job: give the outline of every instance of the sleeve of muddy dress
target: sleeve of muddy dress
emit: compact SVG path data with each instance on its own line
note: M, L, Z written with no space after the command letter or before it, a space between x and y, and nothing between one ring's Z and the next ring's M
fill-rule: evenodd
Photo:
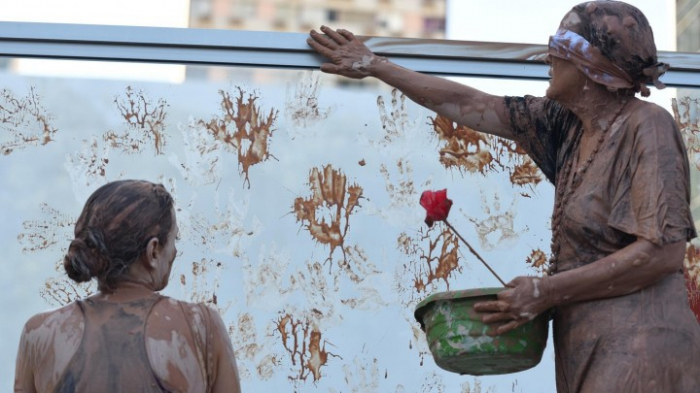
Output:
M560 141L564 125L562 121L562 108L555 102L546 98L529 96L521 97L505 96L504 101L508 118L515 141L520 148L526 151L550 182L554 183L556 171L557 155L560 145Z
M623 232L645 239L657 245L661 245L697 237L690 209L690 187L688 158L681 135L674 120L668 112L657 106L649 106L630 120L630 124L622 143L627 145L627 149L619 149L629 153L617 157L617 180L611 183L615 190L611 190L612 200L608 225Z
M235 355L227 329L221 317L216 310L207 307L212 331L212 349L214 352L214 367L210 372L215 373L214 382L212 389L212 393L240 393L241 391L239 375L236 362Z
M28 344L26 334L27 329L25 325L22 331L16 361L14 388L14 393L23 393L36 392L33 375L33 363L31 357L32 351Z

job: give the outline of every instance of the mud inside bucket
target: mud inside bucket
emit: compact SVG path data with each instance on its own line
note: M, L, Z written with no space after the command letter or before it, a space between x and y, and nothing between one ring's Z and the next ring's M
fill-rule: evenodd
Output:
M548 338L549 312L540 315L525 325L499 336L492 337L486 334L491 328L481 321L481 314L474 311L473 305L477 302L497 299L497 294L504 288L480 288L466 290L434 293L418 304L414 314L425 333L433 357L437 365L445 370L461 374L478 375L489 375L513 373L532 368L540 362Z

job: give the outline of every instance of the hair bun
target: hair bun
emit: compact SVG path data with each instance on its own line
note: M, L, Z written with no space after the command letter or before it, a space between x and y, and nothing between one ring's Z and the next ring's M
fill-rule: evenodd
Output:
M107 249L104 241L104 237L100 231L94 228L88 227L81 231L75 239L71 242L67 253L63 262L64 268L69 277L76 282L86 282L99 275L109 266L109 259L107 253Z

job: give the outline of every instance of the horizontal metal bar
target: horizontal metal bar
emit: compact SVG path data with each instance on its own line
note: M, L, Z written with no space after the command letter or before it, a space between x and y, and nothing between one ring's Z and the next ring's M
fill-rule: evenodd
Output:
M290 33L168 28L5 22L0 22L0 56L8 57L138 62L311 69L318 69L325 60L306 45L307 34ZM388 57L399 65L424 73L455 76L509 78L539 80L549 80L548 67L543 61L547 46L523 44L375 37L359 37L376 53ZM668 86L700 88L700 53L660 52L659 59L673 66L662 79Z

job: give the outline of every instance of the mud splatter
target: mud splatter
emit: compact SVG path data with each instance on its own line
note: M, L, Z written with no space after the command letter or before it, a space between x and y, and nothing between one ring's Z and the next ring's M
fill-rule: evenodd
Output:
M321 108L319 105L319 89L320 85L318 73L308 71L299 73L299 78L294 91L293 97L287 94L285 106L285 116L290 119L292 124L297 127L309 127L327 118L330 112L330 108ZM287 92L290 91L289 86Z
M683 137L690 161L695 165L696 169L700 170L700 98L683 97L679 99L672 98L672 107L674 118L680 130Z
M258 102L259 97L253 94L248 94L239 86L237 97L228 92L222 90L218 91L222 98L221 104L222 114L207 121L201 119L197 122L227 148L237 153L241 174L245 175L244 181L250 189L249 168L263 162L274 156L269 153L269 146L275 129L273 127L278 115L278 111L272 108L266 115L261 109Z
M41 96L37 93L35 88L31 87L26 97L18 97L10 89L1 89L0 94L0 151L4 155L9 155L14 151L32 146L45 145L54 140L57 129L50 124L53 118L44 108L41 103Z
M342 304L353 309L364 310L383 310L388 304L383 301L381 294L377 289L376 286L368 285L356 287L356 291L360 293L360 296L351 298L341 299Z
M317 326L308 319L295 319L291 314L284 314L279 317L275 323L275 333L279 333L283 346L290 357L293 368L297 370L296 374L289 376L289 379L296 382L305 381L311 375L314 382L319 381L322 377L321 368L328 364L329 356L343 358L326 350L326 341L322 339L322 335Z
M345 247L345 238L350 227L350 216L359 205L359 201L362 196L363 188L356 184L348 185L346 177L342 172L334 169L330 164L322 168L313 168L310 173L308 184L312 195L306 199L299 197L295 199L293 209L297 222L301 222L316 242L329 246L330 250L327 261L332 261L333 252L338 248L343 252L343 263L348 264L347 251Z
M357 393L374 392L379 391L379 377L378 360L375 358L371 359L364 359L357 356L353 359L352 364L343 364L343 371L345 375L345 382L348 389L353 393Z
M495 169L494 158L490 151L490 140L487 134L480 133L465 126L456 126L452 121L445 117L438 115L432 120L432 125L440 140L446 143L439 149L440 161L446 169L456 169L460 171L476 172L484 174Z
M435 239L431 239L427 234L422 240L428 240L428 253L420 256L420 258L424 263L424 267L415 273L414 286L417 292L425 292L428 286L435 281L442 280L449 291L449 278L457 273L461 273L463 268L459 266L459 258L458 254L459 240L448 228L444 228Z
M414 320L406 321L411 326L412 332L412 337L409 343L409 349L415 349L418 355L419 361L419 366L424 366L426 357L430 359L431 355L430 351L425 334L420 328L419 324Z
M444 393L446 388L441 375L434 371L424 376L424 380L421 386L421 393Z
M388 110L383 96L378 96L377 101L377 105L379 110L380 118L384 132L384 137L378 142L382 146L388 146L397 139L403 136L409 128L414 125L409 120L406 105L406 96L397 89L393 89L391 93L391 105Z
M520 186L535 185L539 183L542 179L542 175L539 169L535 163L530 158L526 158L523 163L518 165L514 166L510 174L510 180L512 184Z
M403 265L402 271L397 278L399 292L405 292L406 288L402 287L402 276L407 273L412 276L412 290L410 302L416 294L430 292L437 289L437 284L441 280L449 291L450 279L463 271L459 263L459 240L448 228L442 225L436 225L429 229L421 228L414 239L403 232L397 239L397 248L409 258L409 262ZM420 246L427 241L427 249Z
M86 200L95 187L100 186L107 183L107 167L109 163L109 146L99 142L94 136L89 140L83 140L81 149L67 155L64 167L69 175L74 193L81 200Z
M363 166L367 165L366 164L366 161L363 159L359 161L358 164L358 165Z
M334 292L338 292L338 275L328 275L323 272L323 266L318 262L307 262L306 267L290 277L292 288L302 290L306 297L308 303L317 307L325 307L330 310L329 304L335 296ZM326 311L328 318L331 311Z
M470 382L466 381L461 385L461 393L495 393L495 387L488 387L485 391L482 387L482 381L478 378L474 378L473 382L470 385ZM513 387L513 391L515 391L514 389Z
M247 378L251 378L250 371L246 366L249 362L253 360L260 348L257 342L257 337L254 319L251 314L247 313L239 313L237 324L229 326L229 335L232 340L232 344L235 350L236 358L240 368L239 373L243 374Z
M290 284L285 283L286 273L291 263L291 259L288 254L278 251L275 243L267 246L266 250L261 250L259 257L254 261L245 261L243 266L244 278L244 285L246 296L246 303L249 307L257 303L265 303L268 299L272 302L283 302L283 296L287 294L291 291Z
M232 187L228 194L225 210L220 206L219 197L215 199L213 208L214 212L213 217L205 215L201 213L189 214L182 221L181 231L185 237L189 238L210 251L221 251L235 257L241 257L245 255L246 246L248 241L256 236L262 230L259 222L255 221L252 227L246 227L244 222L249 210L249 199L236 196Z
M531 253L526 259L526 263L540 274L544 274L547 268L547 256L542 250L538 249L534 249Z
M73 301L90 295L98 290L94 280L87 283L76 284L65 275L62 256L67 252L68 246L73 237L73 229L76 219L42 202L39 209L43 218L23 221L24 232L17 235L17 240L22 246L22 252L30 254L47 251L62 257L55 264L56 275L46 280L40 291L40 296L52 306L58 307L66 305Z
M413 206L418 198L417 195L418 195L413 182L413 172L412 165L402 159L398 159L396 163L396 169L399 179L396 181L392 181L389 171L386 165L382 164L380 168L380 172L385 180L385 188L390 198L392 207L407 206Z
M45 203L40 204L40 212L44 219L23 221L23 226L24 232L17 236L17 240L22 246L23 253L33 253L51 248L61 242L61 248L67 249L68 242L72 239L72 230L75 223L76 219L61 212Z
M97 292L97 286L94 279L88 283L77 284L65 277L65 273L62 277L56 277L48 279L40 290L40 296L53 307L61 307L67 305L72 302L89 296ZM62 262L59 267L62 269Z
M687 247L684 263L684 273L690 306L698 321L700 324L700 250L695 244L689 244Z
M509 173L511 183L516 186L533 186L538 184L543 178L541 173L529 156L512 141L478 132L466 126L457 125L445 117L438 115L434 118L430 118L434 130L442 144L439 151L441 165L448 169L456 169L461 172L478 173L484 175L491 172L505 171Z
M104 134L104 141L112 148L130 154L138 154L142 152L144 146L149 145L153 147L155 155L163 154L163 149L166 144L165 123L168 105L167 101L161 98L154 103L143 90L134 91L132 87L128 86L123 96L116 96L114 102L120 114L126 123L126 128L120 132L111 130Z
M229 325L229 332L235 352L240 374L242 379L250 379L255 372L259 378L265 380L270 379L274 374L275 369L281 364L275 355L270 353L266 353L265 345L261 345L261 342L258 337L256 324L252 315L244 312L239 314L235 325Z
M345 254L346 258L338 262L339 267L344 270L353 283L359 283L369 276L380 273L379 269L370 261L368 256L364 250L357 245L345 247Z
M218 310L220 314L224 315L230 304L222 305L219 304L217 294L220 284L219 282L223 268L223 264L213 259L202 258L201 260L191 262L190 266L192 275L189 285L185 280L181 280L181 285L186 298L190 302L206 304Z
M513 200L508 210L503 211L498 194L494 194L489 199L482 193L481 199L483 212L489 217L481 220L470 218L470 221L474 223L480 241L481 247L485 250L493 250L495 246L505 241L517 238L518 234L514 229L514 219L515 215L514 210L516 199Z
M222 174L222 168L221 166L223 145L198 122L192 119L188 125L181 130L183 142L184 158L183 163L174 153L169 157L169 161L175 166L186 181L191 185L198 186L217 183L221 178Z

